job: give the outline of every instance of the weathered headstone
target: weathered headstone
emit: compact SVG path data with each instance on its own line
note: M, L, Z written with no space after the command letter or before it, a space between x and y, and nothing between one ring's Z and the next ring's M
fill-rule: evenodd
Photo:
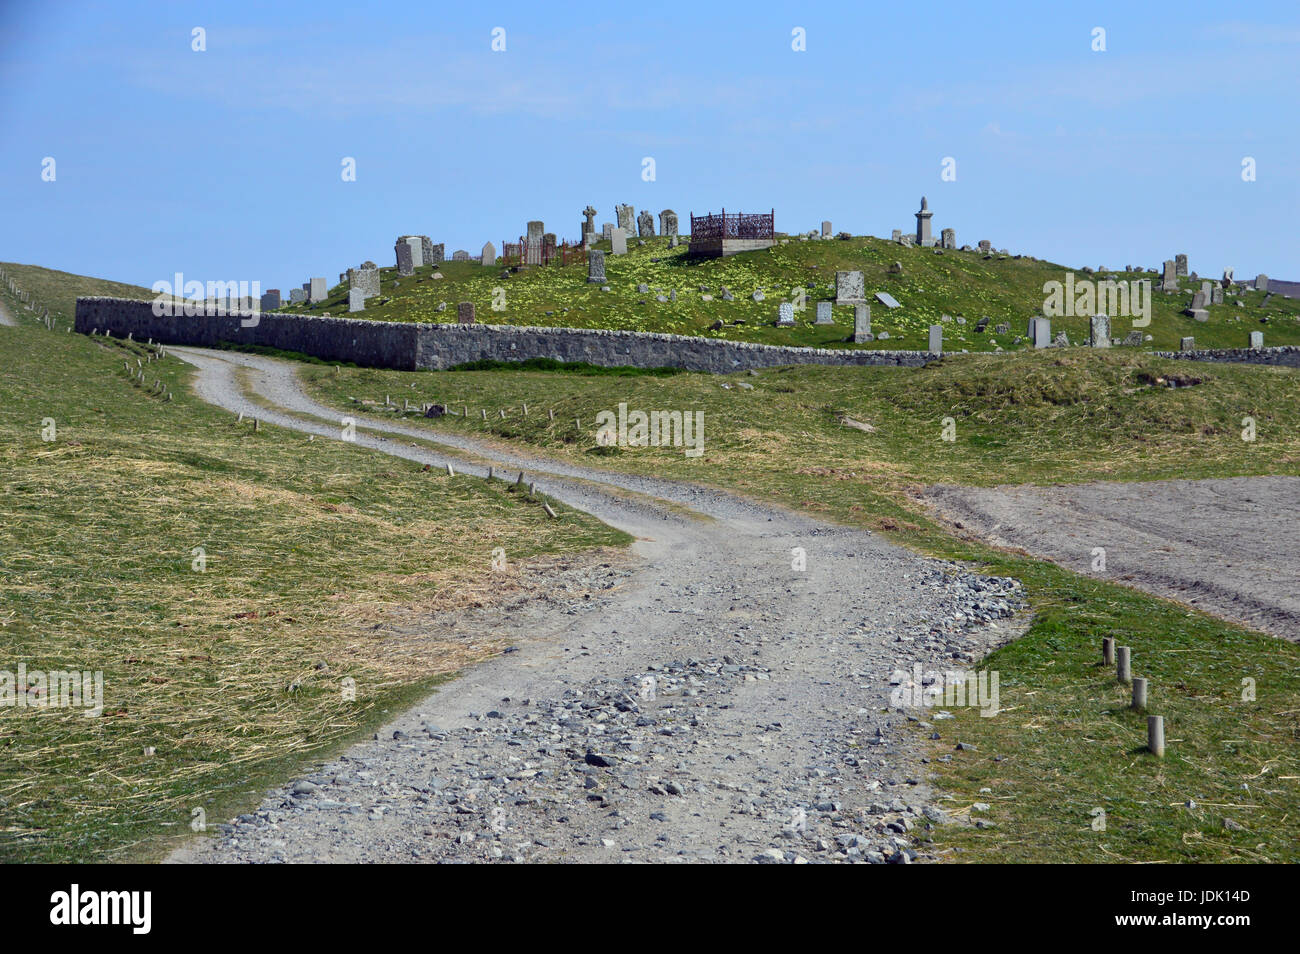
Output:
M470 325L475 324L476 320L475 306L473 302L460 302L457 306L457 324Z
M816 305L816 312L815 323L819 325L833 324L832 307L831 302L827 301L819 301Z
M1267 292L1269 289L1269 279L1267 275L1262 273L1256 276L1255 287L1257 291Z
M424 259L424 264L436 264L444 261L445 251L445 243L429 243Z
M672 209L665 209L659 214L660 222L660 232L661 236L677 236L679 227L677 214Z
M626 254L627 248L627 233L620 228L615 228L611 234L612 255L621 255Z
M986 239L984 240L979 240L978 245L979 250L983 252L987 252L991 250L991 241Z
M1190 351L1195 350L1195 339L1192 337L1180 337L1180 351Z
M279 289L270 289L260 297L260 307L261 311L272 311L281 307L281 297Z
M616 211L617 227L623 230L626 236L631 236L635 234L635 223L634 208L630 205L616 205Z
M1133 330L1122 340L1121 345L1129 347L1140 347L1143 343L1144 338L1142 332L1137 330Z
M1175 273L1177 277L1188 277L1188 256L1185 254L1176 254L1175 259Z
M1251 331L1249 334L1249 345L1250 349L1254 350L1263 349L1263 333L1259 331Z
M1044 349L1051 346L1051 340L1050 319L1043 317L1036 317L1029 320L1029 337L1035 349Z
M821 232L820 234L822 239L827 239L831 238L832 232L832 223L828 220L821 221Z
M588 273L587 282L591 284L603 284L607 281L605 270L605 252L598 250L590 250L588 254Z
M496 265L496 249L491 241L485 243L481 251L480 262L481 266L492 267Z
M1090 322L1090 346L1094 348L1109 348L1111 344L1111 336L1110 319L1108 315L1103 313L1092 316Z
M852 340L857 343L873 341L871 330L871 313L869 305L863 303L854 305L854 331Z
M414 264L412 251L412 247L404 241L399 241L395 247L398 275L403 277L413 275L414 271Z
M793 326L795 322L792 302L783 302L778 305L778 311L777 326L784 327Z
M952 228L946 228L941 231L941 247L945 249L950 249L955 250L957 246L955 239L955 230Z
M526 232L526 237L529 243L535 242L540 245L545 230L543 221L539 220L531 220L527 223Z
M901 305L893 296L886 292L877 292L875 295L876 300L890 309L901 307Z
M836 272L836 304L851 304L866 301L865 284L863 272L854 270Z
M669 238L669 248L677 248L679 245L679 235L671 235Z
M359 288L351 288L348 294L349 312L355 312L364 310L365 296Z
M315 303L323 301L327 298L327 280L323 277L314 277L310 279L308 298L311 303Z
M453 252L452 259L453 262L466 262L470 260L470 256L468 251L461 249Z
M360 268L351 268L346 272L350 290L360 290L364 298L376 296L380 293L380 273L378 268L371 267L367 269L364 265Z
M637 223L638 229L638 234L640 238L654 237L654 215L647 210L642 210L638 217Z
M613 230L617 227L611 223L602 223L601 232L602 240L611 242Z
M1177 290L1178 286L1176 274L1176 263L1172 260L1166 260L1163 264L1163 271L1161 289L1163 291L1173 291Z
M1183 311L1184 315L1191 317L1200 322L1204 322L1208 320L1208 312L1206 308L1207 292L1203 289L1194 293L1193 299L1190 307Z
M891 241L900 242L902 237L902 231L898 229L894 229L891 233Z
M597 213L596 209L589 204L583 211L584 221L581 229L582 243L584 246L588 245L594 240L595 228L594 219Z
M1222 285L1214 283L1211 289L1211 305L1222 305L1224 302L1224 289Z
M928 352L936 354L942 354L943 348L943 329L941 324L929 325L929 331Z
M306 301L307 297L307 292L301 288L290 289L290 303L302 303Z

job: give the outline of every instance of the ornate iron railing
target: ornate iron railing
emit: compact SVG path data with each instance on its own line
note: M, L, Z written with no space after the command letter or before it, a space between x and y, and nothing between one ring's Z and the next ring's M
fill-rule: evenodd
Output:
M724 207L721 213L698 216L691 214L691 241L700 241L724 239L774 239L774 211L764 214L733 213L727 214Z

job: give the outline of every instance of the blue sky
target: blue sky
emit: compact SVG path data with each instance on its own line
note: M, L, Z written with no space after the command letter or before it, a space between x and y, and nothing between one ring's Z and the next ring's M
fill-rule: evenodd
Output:
M1194 271L1298 279L1300 5L1199 3L535 3L77 3L0 1L0 258L147 285L180 271L197 280L247 280L285 289L369 259L391 266L396 235L423 232L452 251L517 237L533 217L563 237L576 238L588 202L609 222L616 202L679 212L775 210L778 230L804 231L829 218L837 229L888 236L892 228L911 229L921 194L929 196L935 230L953 226L961 245L980 240L1071 265L1152 265L1185 251ZM340 178L342 158L356 158L357 182ZM956 159L956 182L940 181L943 158ZM1106 52L1091 50L1093 27L1106 29ZM1242 181L1242 159L1256 159L1257 181ZM206 52L190 49L194 27L206 30ZM56 161L56 181L41 181L43 158ZM490 49L495 27L505 29L505 52ZM656 180L642 180L643 158L655 159ZM791 49L796 27L806 31L806 51Z

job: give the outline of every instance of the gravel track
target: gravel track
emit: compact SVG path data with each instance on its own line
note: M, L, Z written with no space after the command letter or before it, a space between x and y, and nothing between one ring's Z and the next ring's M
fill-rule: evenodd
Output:
M962 669L1023 630L1019 583L973 575L958 565L918 557L862 531L833 527L703 488L557 463L356 413L358 446L479 475L485 468L399 439L418 436L526 473L545 493L636 536L631 565L577 566L557 576L548 598L517 603L478 619L430 619L429 628L453 632L478 625L511 636L512 651L474 667L344 754L268 793L260 807L173 853L174 862L625 861L909 862L928 858L922 833L935 824L967 824L965 808L937 798L927 785L923 746L936 745L942 759L979 757L945 736L942 711L890 708L891 683L906 685L916 663L928 671ZM258 356L169 347L199 369L193 387L205 400L274 424L339 439L340 426L302 417L341 418L302 393L291 364ZM244 396L237 371L257 394L277 411ZM795 546L807 553L806 570L791 568Z
M999 545L1017 547L1085 574L1095 574L1191 605L1213 614L1296 642L1300 635L1300 478L1281 476L1086 484L1049 487L1009 486L990 488L935 486L925 494L938 513L954 525ZM1093 570L1093 548L1105 549L1105 571Z

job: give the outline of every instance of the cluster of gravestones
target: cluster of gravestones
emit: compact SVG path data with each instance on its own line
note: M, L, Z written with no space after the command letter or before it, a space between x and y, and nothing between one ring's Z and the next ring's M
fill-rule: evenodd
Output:
M922 196L920 208L915 214L917 222L914 236L899 229L892 230L891 240L905 247L923 247L956 250L955 230L951 228L943 229L937 242L932 235L931 222L933 212L929 209L927 197ZM987 253L991 251L991 243L987 240L981 240L980 250ZM830 222L823 222L823 237L827 237ZM970 246L963 246L962 250L970 251Z
M642 210L638 216L632 205L618 204L615 208L616 223L603 223L599 234L602 241L610 241L612 254L626 254L626 242L629 237L650 238L655 236L655 216L648 210ZM677 213L670 209L666 209L659 213L660 236L669 238L669 247L675 247L679 241L679 226ZM587 247L596 240L597 233L594 222L597 210L589 205L583 210L584 220L582 226L582 244Z

